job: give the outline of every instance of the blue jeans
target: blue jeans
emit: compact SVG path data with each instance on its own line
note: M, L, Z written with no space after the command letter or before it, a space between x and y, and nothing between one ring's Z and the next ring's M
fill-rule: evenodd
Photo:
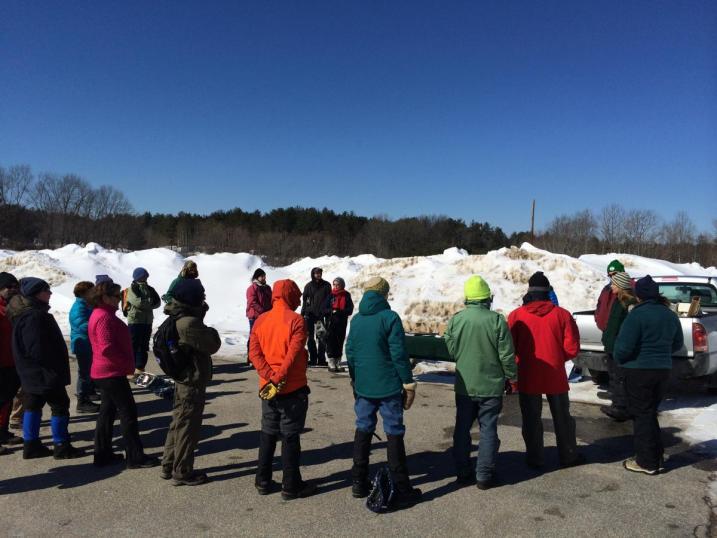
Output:
M365 398L357 395L354 406L356 417L356 428L365 432L374 433L377 423L377 412L380 412L382 419L384 432L388 435L392 435L401 436L405 434L405 426L403 423L403 401L402 394L398 394L387 398L373 399Z
M503 402L502 396L494 397L472 397L456 394L456 420L453 439L454 443L453 449L458 477L468 477L472 472L470 459L471 443L470 430L477 418L479 424L480 432L480 440L475 472L477 481L488 481L493 477L495 466L495 460L499 449L500 443L497 432L497 425Z

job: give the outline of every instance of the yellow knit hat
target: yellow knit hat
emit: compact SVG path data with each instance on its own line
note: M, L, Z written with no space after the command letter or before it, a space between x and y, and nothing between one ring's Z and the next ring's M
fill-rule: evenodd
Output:
M487 283L478 275L473 275L467 279L464 285L464 293L466 300L473 301L480 301L490 299L491 295L491 291Z
M389 286L388 282L384 279L380 277L376 276L367 281L364 286L364 292L371 291L376 292L385 297L387 297L389 292Z

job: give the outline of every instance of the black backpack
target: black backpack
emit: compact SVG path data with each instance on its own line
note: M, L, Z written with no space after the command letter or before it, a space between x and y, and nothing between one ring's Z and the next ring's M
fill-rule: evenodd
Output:
M366 505L368 509L376 513L384 513L392 510L392 506L394 498L395 491L393 479L390 471L388 467L384 465L377 472L373 479L371 490L366 500Z
M153 352L162 371L173 379L181 378L184 373L190 365L191 360L190 356L181 349L179 345L179 337L176 325L176 320L173 316L168 316L159 327L153 337Z

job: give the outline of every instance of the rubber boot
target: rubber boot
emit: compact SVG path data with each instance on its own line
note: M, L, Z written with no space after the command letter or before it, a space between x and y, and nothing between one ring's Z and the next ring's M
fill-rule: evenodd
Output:
M372 433L356 429L354 438L353 453L352 482L352 496L355 498L364 498L369 494L370 488L370 483L368 479L370 449L373 434Z
M277 437L261 431L260 436L260 442L257 467L257 471L255 479L255 487L260 495L266 495L277 489L278 484L272 480L272 464L277 442Z
M420 500L422 490L411 487L406 461L406 455L403 435L387 435L388 453L388 464L394 481L396 492L394 497L395 507L398 509L405 508L413 505Z
M289 500L307 497L314 494L316 490L315 484L303 481L301 477L300 468L300 454L301 450L300 445L299 435L292 435L282 440L282 452L281 450L283 472L282 489L281 495L283 500Z
M54 459L69 459L82 456L82 452L71 445L68 431L69 417L68 415L57 416L53 415L50 422L54 446L54 450L53 455Z

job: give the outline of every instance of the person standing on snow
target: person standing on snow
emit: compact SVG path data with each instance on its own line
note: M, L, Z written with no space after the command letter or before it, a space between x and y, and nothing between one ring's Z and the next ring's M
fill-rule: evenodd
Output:
M295 282L287 279L275 282L272 297L273 301L271 310L258 318L254 326L250 346L249 357L258 374L262 413L262 420L255 487L260 495L270 494L276 488L272 478L272 463L278 439L282 440L281 455L283 476L281 497L285 500L307 497L315 493L316 485L302 479L300 469L301 448L300 435L304 427L308 408L310 391L306 375L307 355L305 348L307 335L303 317L294 312L300 303L301 292Z
M318 350L315 336L315 327L317 322L325 323L325 319L328 312L329 298L331 294L331 285L326 281L322 279L323 272L321 268L316 267L311 270L311 280L304 288L301 314L304 318L307 330L308 340L309 366L326 366L325 343L324 339L318 337Z
M348 321L353 312L354 306L350 293L345 288L345 283L344 279L340 277L336 277L332 283L331 295L329 299L330 303L330 313L328 317L326 340L326 350L328 363L328 371L335 372L343 371L340 365Z
M161 305L160 297L154 289L147 282L149 275L146 269L139 267L133 271L133 281L127 292L127 319L132 341L135 361L135 374L143 372L146 366L152 330L153 316L153 310Z
M679 318L669 308L669 302L659 294L658 284L648 275L636 282L635 287L638 303L624 321L615 342L613 358L623 368L625 392L627 397L627 409L634 422L634 440L635 456L624 461L623 465L626 470L655 476L663 471L664 453L657 413L667 385L672 365L672 355L683 346L683 334Z
M366 283L358 314L352 320L346 346L346 353L355 399L356 426L353 450L352 485L352 495L356 498L366 497L369 492L368 472L370 447L377 423L377 413L380 412L387 439L388 464L395 486L394 500L396 508L404 508L413 505L420 500L421 490L411 486L406 460L404 438L406 429L403 420L404 410L411 409L415 396L416 386L405 344L405 334L399 314L391 310L388 301L389 283L381 277L374 277Z
M82 451L72 446L68 432L70 400L65 387L71 383L68 351L61 331L54 317L49 312L52 292L48 283L38 278L29 277L19 280L20 294L11 298L8 313L13 324L12 343L16 367L22 384L24 401L23 432L24 446L22 459L31 459L53 455L55 459L68 459L82 456ZM45 447L40 440L40 426L42 418L42 408L48 403L52 413L50 423L54 447L54 452Z
M541 271L530 276L528 293L524 298L524 304L509 315L508 322L513 339L518 369L519 400L522 418L522 432L526 448L526 462L530 467L539 468L544 464L543 456L542 395L546 395L552 416L561 467L568 467L584 463L584 457L577 452L575 421L570 414L568 393L569 389L564 363L578 355L579 349L579 333L575 322L570 312L552 303L549 298L550 282Z
M266 282L266 274L263 269L257 268L252 276L252 282L246 291L246 315L249 321L249 336L247 342L247 352L249 349L252 329L255 322L258 317L272 308L272 292L271 288ZM247 362L251 365L249 360L247 354Z
M9 422L13 400L18 393L21 383L15 365L12 349L12 326L6 311L8 303L19 291L19 283L13 274L5 272L0 272L0 455L8 451L1 445L18 445L24 443L22 438L9 432Z
M198 268L196 264L193 260L186 260L179 274L171 283L166 293L162 296L162 300L166 303L170 303L173 298L173 291L177 284L183 280L188 279L197 279L199 276Z
M448 324L444 337L450 356L454 358L456 366L455 399L456 403L456 417L453 441L458 483L465 484L476 482L478 489L487 489L495 485L495 461L500 445L497 429L498 419L503 405L503 391L506 380L515 380L517 375L513 343L509 328L503 316L490 310L492 297L488 284L479 275L473 275L464 283L465 309L453 316ZM471 469L470 457L471 449L471 428L477 419L480 427L480 441L476 469Z
M95 388L90 376L90 372L92 361L92 350L88 335L88 324L92 309L87 300L89 294L94 286L93 282L83 281L75 285L73 292L76 298L74 303L70 310L69 315L71 334L71 352L75 354L77 361L78 371L76 388L77 402L76 409L78 413L95 413L99 412L99 406L91 400L97 396Z

